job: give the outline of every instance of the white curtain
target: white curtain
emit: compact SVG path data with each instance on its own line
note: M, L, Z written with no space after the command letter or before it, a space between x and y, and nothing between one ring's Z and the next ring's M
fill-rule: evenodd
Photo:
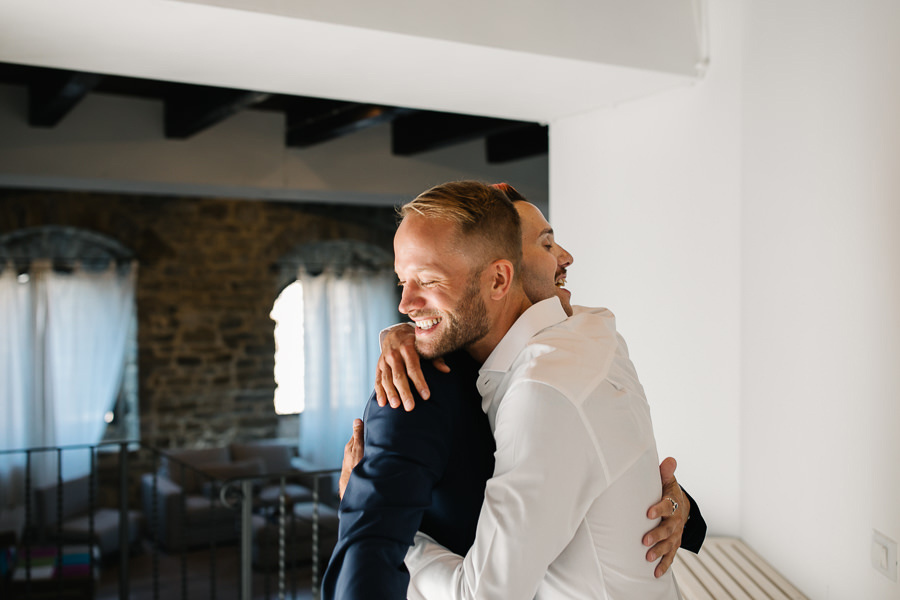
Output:
M78 266L70 273L55 273L48 262L36 261L31 265L27 282L18 280L14 268L5 268L0 279L0 388L3 392L0 402L5 418L1 427L0 449L99 443L105 426L104 414L113 408L121 381L129 323L133 313L136 265L120 270L113 265L101 272L86 271ZM17 501L21 494L21 475L24 458L6 455L0 467L0 505ZM62 475L67 479L86 474L90 467L90 451L80 450L63 452ZM55 479L57 457L43 453L32 455L32 476L34 485Z
M377 360L380 353L378 334L384 328L396 322L398 317L395 277L389 270L376 273L358 270L346 270L340 275L327 270L318 276L309 275L302 268L298 276L302 283L304 307L305 383L305 408L301 418L300 449L302 457L321 468L340 467L345 443L351 434L353 418L361 417L365 403L372 391Z
M35 383L40 383L34 360L34 327L36 307L34 301L34 286L18 283L16 270L8 264L0 275L0 403L3 417L0 421L0 449L12 449L30 446L32 441L29 425L34 422L42 422L35 403L31 403L26 400L33 397ZM18 454L1 454L0 459L0 508L20 503L23 497L22 485L24 478L25 456Z

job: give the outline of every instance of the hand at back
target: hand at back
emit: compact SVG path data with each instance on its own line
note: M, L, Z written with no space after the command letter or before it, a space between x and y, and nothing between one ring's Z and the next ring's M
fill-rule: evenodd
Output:
M382 336L381 343L382 352L376 368L375 392L378 405L382 407L389 404L394 409L403 406L406 411L411 411L415 405L415 400L411 389L416 389L425 401L430 397L430 392L421 369L420 360L415 348L415 335L414 326L407 324L399 324L385 331ZM442 359L438 358L432 362L437 370L447 373L450 369ZM414 387L410 388L410 382Z

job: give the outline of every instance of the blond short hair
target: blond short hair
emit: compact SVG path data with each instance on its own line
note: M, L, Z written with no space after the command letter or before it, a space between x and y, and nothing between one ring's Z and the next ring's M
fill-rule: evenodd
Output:
M520 217L512 202L501 190L478 181L465 180L445 183L431 188L398 209L401 220L412 214L417 214L425 217L445 220L456 225L467 249L475 244L474 250L480 250L484 265L499 259L505 259L511 262L514 268L514 279L518 279L522 257L522 239Z

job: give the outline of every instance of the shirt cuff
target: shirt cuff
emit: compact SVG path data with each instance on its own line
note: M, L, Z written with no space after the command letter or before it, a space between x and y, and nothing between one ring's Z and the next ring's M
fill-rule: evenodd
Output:
M451 592L454 588L454 576L457 568L463 559L446 548L427 535L421 532L417 532L412 545L407 552L405 563L410 575L410 582L407 594L408 600L426 600L430 599L455 597Z

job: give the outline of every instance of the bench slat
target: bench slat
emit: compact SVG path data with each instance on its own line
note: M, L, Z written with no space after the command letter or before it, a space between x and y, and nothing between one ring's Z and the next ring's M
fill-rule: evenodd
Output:
M745 560L753 565L773 586L777 588L784 598L792 600L807 600L807 597L803 594L769 564L742 542L739 542L732 545L732 550L742 556Z
M706 540L699 555L683 551L676 555L673 570L684 600L732 599L737 600L809 600L741 540L727 537L711 537Z
M717 598L728 598L727 593L696 556L688 552L678 552L672 567L680 590L685 599L696 600L717 600Z

